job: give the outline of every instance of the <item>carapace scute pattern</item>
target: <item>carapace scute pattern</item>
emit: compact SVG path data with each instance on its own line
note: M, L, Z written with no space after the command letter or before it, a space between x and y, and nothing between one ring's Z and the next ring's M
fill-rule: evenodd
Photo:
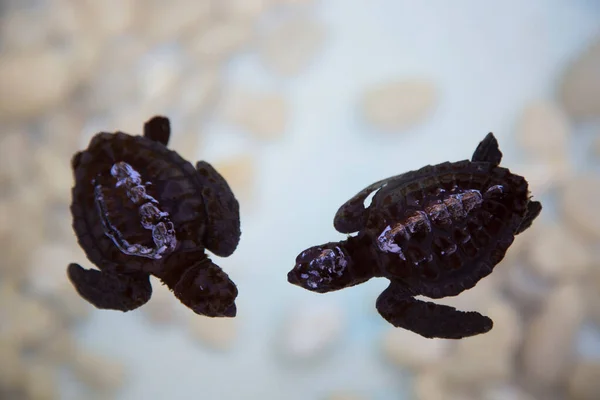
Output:
M490 274L496 265L502 260L516 235L529 228L542 209L541 203L531 199L526 179L499 166L502 156L495 136L490 132L477 147L470 160L429 165L423 168L379 181L363 189L339 208L334 219L334 227L341 233L358 233L341 242L331 242L306 249L297 256L295 266L288 274L288 281L305 289L320 293L335 291L362 283L374 277L385 277L391 282L376 300L376 307L381 316L394 326L409 330L428 338L444 338L457 339L484 333L492 329L493 323L491 319L476 312L463 312L452 307L415 299L419 295L435 299L456 295L475 286L478 281ZM374 193L370 205L365 208L364 201Z
M238 292L237 287L225 272L210 260L205 249L220 257L229 257L236 250L241 234L238 202L224 178L208 163L200 161L194 166L167 147L170 136L170 121L164 116L155 116L145 123L143 136L135 136L120 132L112 133L100 132L92 138L87 149L75 154L71 162L75 180L71 208L74 232L87 257L98 269L85 269L74 262L67 267L67 274L78 293L97 308L130 311L144 305L151 297L150 275L157 276L182 303L198 314L213 317L234 317L237 311L235 302Z

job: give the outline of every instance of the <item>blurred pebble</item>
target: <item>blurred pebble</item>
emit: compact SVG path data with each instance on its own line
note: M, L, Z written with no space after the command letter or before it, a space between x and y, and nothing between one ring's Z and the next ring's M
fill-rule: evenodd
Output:
M184 61L184 57L181 51L175 46L160 46L143 55L139 62L139 66L136 72L137 81L139 93L145 101L149 101L155 98L165 97L175 86L183 70Z
M74 81L70 73L71 59L64 51L49 49L34 52L12 53L4 54L0 59L0 118L7 120L12 119L16 120L39 115L47 111L58 103L62 102L72 89Z
M231 318L210 318L194 314L189 317L189 331L192 337L204 345L210 348L223 351L228 350L232 347L234 341L237 335L238 325L237 319Z
M162 0L148 0L140 2L136 10L134 27L133 31L138 35L153 43L158 43L168 41L177 41L178 38L184 38L190 31L201 30L203 25L206 25L210 18L212 9L214 2L206 0L191 1L187 0L174 0L170 1Z
M260 38L259 47L259 53L264 65L275 73L284 76L292 76L297 75L307 68L322 47L325 36L325 27L318 21L302 16L287 20L273 27Z
M316 303L302 304L286 312L287 318L285 322L281 336L282 352L284 356L294 359L299 359L303 360L315 358L319 356L323 356L326 351L330 350L337 341L342 331L344 324L343 312L337 304L321 302Z
M232 158L213 163L211 163L214 167L224 178L227 182L236 197L241 202L247 201L251 201L254 197L256 168L255 167L255 158L250 154L243 154ZM241 203L241 209L246 208Z
M491 387L486 389L483 393L481 400L535 400L532 396L521 389L515 386L508 384L497 385Z
M541 159L552 159L563 155L567 152L570 133L569 121L561 108L552 103L541 101L530 104L524 109L517 127L516 137L518 142L528 153L528 154Z
M456 390L453 386L448 383L443 374L434 368L435 369L428 369L418 373L413 380L413 396L414 400L476 400L476 398L469 395L469 394Z
M535 272L544 278L554 280L560 280L575 279L583 276L587 273L594 262L594 255L593 250L590 246L586 245L585 241L574 232L570 231L567 226L562 226L555 223L539 224L538 236L533 240L529 249L529 261Z
M531 268L526 266L522 263L517 263L510 265L505 265L503 269L506 273L504 279L505 290L509 297L518 303L521 314L529 314L533 312L539 311L539 309L544 303L551 288L551 284L545 280L541 279L538 275L535 275Z
M71 200L71 189L73 184L73 180L70 159L61 157L61 155L44 146L39 146L33 151L31 155L36 171L37 179L44 193L49 198L46 201L54 200L69 204Z
M28 399L33 400L48 400L59 399L59 395L58 384L56 380L57 370L50 365L44 363L32 362L27 368L25 391Z
M366 397L355 394L348 392L343 391L345 392L339 391L341 392L336 392L329 395L326 399L329 400L367 400L367 398Z
M274 93L262 93L250 90L237 89L228 95L228 101L225 106L225 118L237 125L250 132L260 139L271 140L281 136L285 130L288 111L286 101L281 95Z
M71 283L68 280L58 287L56 291L49 296L48 301L64 321L71 323L81 320L88 317L94 308L91 304L81 298ZM66 274L66 265L65 267L65 276Z
M576 177L566 183L563 189L561 202L562 212L567 222L582 233L589 235L596 240L600 239L600 213L594 211L597 207L600 196L600 179L599 175L589 174Z
M581 361L569 372L568 384L569 400L595 400L600 399L600 361Z
M598 133L597 133L592 146L593 146L593 150L596 157L600 157L600 129Z
M27 370L20 353L21 349L12 340L8 340L0 336L0 395L3 390L18 391L23 387L26 381L26 372Z
M591 46L582 53L568 68L563 77L560 92L560 98L565 108L571 117L576 118L587 118L600 116L600 40L596 39Z
M192 58L196 57L202 62L226 61L233 53L241 49L252 40L254 34L253 29L253 25L248 22L241 21L225 20L226 21L211 22L203 29L188 39L187 51Z
M11 186L20 184L30 176L32 169L25 160L30 156L33 145L27 132L19 129L12 130L3 130L0 134L0 187L2 187L2 194L4 195L6 190L11 188Z
M44 243L35 247L32 252L29 266L27 269L27 279L28 289L39 295L50 295L57 292L61 286L68 282L66 270L68 264L77 260L82 260L83 252L77 252L63 244L53 243Z
M114 36L123 32L129 29L133 23L136 14L138 10L136 10L136 0L104 0L99 2L94 0L81 0L78 4L81 18L86 22L86 29L91 31L99 38Z
M584 317L584 306L581 291L576 284L565 284L558 287L551 293L543 310L531 323L527 331L522 356L522 361L527 383L539 387L553 388L561 384L572 360L575 338Z
M484 383L501 382L511 378L513 371L513 365L517 350L521 340L522 330L521 320L515 309L505 302L496 301L484 310L480 310L495 322L492 330L484 334L462 339L457 343L455 348L448 358L441 361L443 371L449 380L455 383L473 387Z
M83 350L76 353L71 360L71 365L76 376L80 380L88 386L97 390L108 391L113 391L121 387L125 381L125 369L123 365L116 360L109 358Z
M80 138L85 122L83 117L76 112L70 111L67 107L49 115L40 122L42 133L42 146L47 148L51 151L65 157L65 161L70 164L70 159L75 152L79 149L79 144Z
M451 345L451 341L442 339L428 339L407 330L401 329L388 329L383 338L383 350L387 358L399 366L414 369L421 369L438 363L448 352Z
M221 0L216 7L230 18L236 20L254 20L258 18L271 7L274 0Z
M50 364L63 365L71 361L76 352L76 343L72 333L67 329L58 329L43 343L35 349L35 356L44 362Z
M362 104L363 113L366 120L376 128L385 131L396 131L406 129L422 121L431 113L436 101L437 91L432 82L418 79L406 80L382 82L367 89L363 95Z

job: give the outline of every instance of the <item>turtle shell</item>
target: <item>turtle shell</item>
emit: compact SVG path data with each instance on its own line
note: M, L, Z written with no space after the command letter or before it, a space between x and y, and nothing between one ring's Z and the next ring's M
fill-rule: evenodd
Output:
M72 192L71 210L73 217L73 227L79 242L90 261L101 269L119 272L142 271L150 273L156 272L174 251L204 251L202 240L206 224L206 213L196 170L192 164L162 144L141 136L132 136L121 132L103 133L94 136L86 150L76 153L72 160L75 182Z
M473 162L467 160L452 163L448 162L410 172L384 185L374 196L368 212L366 225L363 234L370 235L381 261L382 275L391 279L404 281L415 293L434 298L457 295L464 290L472 287L482 278L488 275L496 264L502 260L526 214L529 199L527 182L523 177L513 174L507 169L485 162Z

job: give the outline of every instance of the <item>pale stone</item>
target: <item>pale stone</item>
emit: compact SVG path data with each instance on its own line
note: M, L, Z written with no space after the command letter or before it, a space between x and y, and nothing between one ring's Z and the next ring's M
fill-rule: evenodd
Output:
M284 356L294 359L306 360L321 356L326 352L331 349L338 339L345 324L343 312L337 304L321 302L316 303L302 304L289 311L281 335L281 350Z
M454 352L449 357L442 361L442 369L449 380L456 383L472 386L476 386L492 382L501 382L510 378L513 371L513 361L520 343L522 331L521 322L516 310L506 302L496 301L485 310L481 311L494 321L493 329L487 333L461 339L456 345Z
M362 101L362 111L366 120L378 129L385 131L393 131L404 130L422 121L432 112L437 100L437 90L431 81L420 79L398 79L377 84L365 91Z
M260 139L274 139L282 135L286 127L288 112L286 101L282 96L276 93L262 92L251 90L237 89L228 94L228 101L225 102L225 117L233 123L250 132Z
M292 76L297 75L309 66L322 47L326 32L323 24L318 21L308 19L305 17L297 17L297 18L285 21L269 30L261 39L259 45L259 51L262 61L267 68L280 75L285 76Z
M448 352L453 341L442 339L428 339L407 330L390 328L385 334L383 340L383 349L385 356L398 366L414 369L421 369L438 363Z
M593 143L593 150L596 157L600 157L600 131L599 131L596 136Z
M68 323L72 323L87 318L95 308L88 302L81 298L73 286L70 282L71 281L62 283L52 295L48 298L55 311L60 317ZM64 272L66 275L66 265Z
M85 118L74 111L64 107L64 109L54 112L43 119L41 123L42 135L42 145L63 156L66 160L70 160L74 153L79 150L79 144L80 138L85 122Z
M273 4L274 0L221 0L218 4L219 10L221 11L229 17L235 20L254 20L260 17L264 12L268 11Z
M340 391L330 394L327 398L327 400L366 400L369 398L353 393L344 391Z
M508 265L503 269L506 273L504 277L505 290L512 299L518 302L521 312L527 314L538 310L544 303L551 289L552 282L542 279L532 271L532 268L521 263L517 263L513 265Z
M255 158L250 154L243 154L232 158L212 163L213 167L224 177L237 199L243 199L252 200L255 192L255 177L256 173L255 169ZM241 209L243 209L245 205L241 204Z
M79 2L80 18L84 18L86 22L86 28L90 30L100 37L107 37L119 34L124 32L132 26L136 12L136 0L105 0L101 1L89 0L83 0ZM139 7L144 8L144 5L140 4Z
M501 385L493 386L485 389L482 396L481 395L481 400L536 400L534 397L523 390L515 386L508 384L503 384Z
M33 249L27 274L28 288L39 295L51 295L59 291L60 288L68 282L68 278L66 273L66 269L69 263L74 262L78 259L81 259L82 253L74 251L71 247L55 243L44 243Z
M28 399L33 400L50 400L59 399L59 394L56 370L53 366L34 362L27 367L27 374L26 383L24 389Z
M568 151L568 147L570 135L570 128L568 119L563 110L555 104L549 102L539 101L530 104L524 109L517 127L516 134L517 141L529 154L542 159L555 158L558 156L562 156Z
M597 211L598 202L600 198L600 179L597 175L590 174L577 177L567 182L562 190L561 210L567 222L582 233L591 236L591 238L596 240L600 239L600 215Z
M25 129L16 129L0 132L0 185L3 189L3 193L14 185L18 186L22 185L25 180L29 180L32 169L28 163L23 161L32 155L30 152L33 146L32 142Z
M190 316L189 321L189 330L192 337L204 345L213 349L224 351L230 349L233 345L237 335L238 327L238 321L233 318L212 318L201 316L195 314Z
M226 20L212 23L198 34L190 38L188 44L188 50L191 55L203 61L224 61L235 52L241 49L252 40L254 33L252 24L241 21Z
M438 369L435 368L431 369L427 369L417 374L413 381L413 400L476 400L476 398L461 390L457 390L448 382L443 374Z
M71 189L74 183L70 161L62 157L47 147L39 146L29 155L33 160L38 181L45 194L49 198L45 201L51 201L55 200L67 204L71 202Z
M153 0L141 2L136 10L134 32L152 42L156 43L174 40L179 37L183 37L190 31L194 31L206 24L213 18L212 9L216 3L211 0L199 0L195 1L181 0L172 1L158 0Z
M562 80L560 92L560 97L565 108L570 115L575 118L583 118L596 117L600 116L600 40L596 39L569 67L565 73Z
M576 284L565 284L556 288L549 297L545 307L533 320L527 331L522 357L522 361L525 375L529 384L536 385L540 387L555 387L561 384L572 360L575 337L583 320L585 307L581 290Z
M0 389L9 390L18 390L23 387L27 379L26 374L27 369L20 354L21 348L9 338L0 337Z
M600 362L596 361L580 361L569 373L568 384L569 400L596 400L600 398Z
M7 54L0 57L0 119L20 119L44 113L64 99L71 90L74 82L70 74L71 59L63 51L50 49L41 51Z
M126 375L125 368L121 363L116 360L108 358L104 356L85 351L80 351L71 358L71 364L76 377L88 386L97 390L102 390L109 391L118 389L125 383Z
M0 319L3 323L0 326L0 340L12 341L22 346L35 346L47 339L51 333L57 329L58 322L53 314L47 305L31 298L25 297L22 293L18 291L16 286L8 283L0 284Z
M533 240L529 249L529 261L535 272L544 278L554 280L564 280L580 278L586 274L594 262L594 256L593 249L578 235L566 226L562 226L555 223L547 223L545 224L540 224L541 229L538 229L539 235Z

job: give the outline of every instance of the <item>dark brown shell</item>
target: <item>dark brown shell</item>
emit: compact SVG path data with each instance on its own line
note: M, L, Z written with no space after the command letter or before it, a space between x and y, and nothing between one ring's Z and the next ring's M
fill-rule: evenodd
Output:
M79 242L91 262L101 269L113 270L117 272L132 271L152 272L161 266L165 258L153 259L142 257L132 257L122 252L106 234L97 202L98 193L97 188L101 187L112 223L116 224L123 235L133 242L151 246L153 242L151 233L141 227L138 212L134 209L136 205L126 201L127 197L122 190L116 187L117 179L111 173L112 166L119 161L125 162L139 172L147 194L158 201L160 210L167 213L177 232L176 251L203 251L202 239L205 228L206 214L196 171L193 165L161 144L141 136L131 136L121 132L113 133L99 133L92 139L88 148L73 157L72 162L75 179L75 185L72 190L72 200L73 227Z
M371 236L378 245L385 276L391 279L400 279L417 293L433 298L457 295L464 290L472 287L482 278L490 273L512 243L516 232L525 215L529 200L527 182L523 177L513 174L509 170L486 163L466 161L452 163L448 162L407 173L399 180L391 182L376 193L368 210L368 219L364 233Z

